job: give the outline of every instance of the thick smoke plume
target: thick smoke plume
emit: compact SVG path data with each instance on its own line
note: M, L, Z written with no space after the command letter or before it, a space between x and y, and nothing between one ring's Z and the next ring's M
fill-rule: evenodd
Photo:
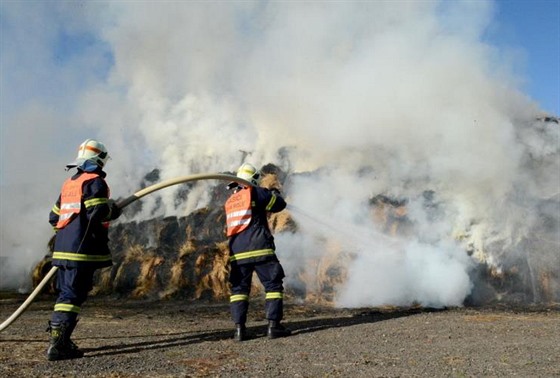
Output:
M517 89L520 82L505 54L484 41L495 11L492 1L309 2L96 2L2 3L2 146L2 221L1 225L2 287L25 287L28 270L43 256L51 231L46 218L66 175L63 166L73 159L79 143L90 136L104 141L113 156L106 169L114 197L127 196L140 188L144 175L158 167L161 180L196 173L233 171L244 159L258 165L273 163L298 176L283 186L302 233L278 236L278 252L289 275L303 264L327 253L333 243L352 253L347 279L336 299L343 306L422 304L432 306L461 305L474 286L472 268L480 261L500 269L514 261L532 261L539 266L559 267L558 213L542 202L559 203L559 128L556 122L535 121L544 114ZM183 215L208 204L208 183L201 183L181 202L176 202L178 188L170 188L146 199L137 220L164 215ZM389 235L373 223L368 204L377 194L406 202L410 229L406 236ZM547 245L528 248L534 235L541 235ZM558 268L549 273L558 281Z

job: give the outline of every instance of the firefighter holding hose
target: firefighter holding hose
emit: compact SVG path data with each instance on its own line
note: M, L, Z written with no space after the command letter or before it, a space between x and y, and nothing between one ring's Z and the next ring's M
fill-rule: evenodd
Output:
M283 317L283 279L285 275L282 267L275 253L274 239L268 225L267 214L282 211L286 206L286 202L281 196L278 190L259 187L261 173L253 165L245 163L237 170L237 176L251 183L251 186L233 183L227 186L233 192L225 203L225 209L227 222L226 230L229 241L230 259L230 272L229 281L231 285L230 306L232 318L236 326L234 337L235 341L243 341L246 337L246 323L249 304L249 297L253 273L255 271L266 292L265 301L266 317L269 323L267 334L270 339L291 335L291 331L280 324Z
M76 326L81 307L93 285L93 277L95 270L112 265L111 253L108 247L108 226L110 221L120 217L121 210L110 197L110 190L105 180L106 174L103 169L109 157L105 144L92 139L87 139L79 147L77 158L74 162L66 166L67 170L77 167L77 172L64 182L59 196L49 215L49 221L55 230L54 246L51 265L58 267L57 280L58 296L49 322L50 342L47 352L47 359L51 361L83 357L83 353L70 338Z

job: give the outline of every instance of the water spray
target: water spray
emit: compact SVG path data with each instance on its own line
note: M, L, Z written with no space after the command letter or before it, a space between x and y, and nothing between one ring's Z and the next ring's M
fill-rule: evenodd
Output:
M372 234L365 235L362 233L353 233L351 234L343 229L311 215L307 212L295 206L288 204L286 208L294 213L304 217L313 222L339 234L343 234L347 236L346 240L352 240L354 244L359 245L356 241L360 241L362 245L370 245L372 235L377 240L382 240L386 245L393 246L398 244L402 244L402 241L397 238L384 234L375 229L367 230Z
M149 194L165 188L171 186L192 181L205 180L213 180L211 179L232 181L249 186L253 186L250 182L238 177L228 174L213 173L209 174L197 174L179 177L161 182L145 188L138 191L123 200L117 202L117 206L122 209L139 199ZM53 266L43 279L20 307L7 319L0 325L0 332L7 328L11 324L25 311L54 275L59 267Z

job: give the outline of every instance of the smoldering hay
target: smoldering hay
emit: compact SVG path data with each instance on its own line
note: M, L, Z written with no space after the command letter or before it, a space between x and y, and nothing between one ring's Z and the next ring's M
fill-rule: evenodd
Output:
M4 112L6 131L2 141L3 166L2 265L18 268L2 271L2 286L26 284L7 275L13 271L21 275L42 258L50 230L45 220L66 173L21 175L18 167L35 165L40 154L41 166L60 167L73 159L75 146L89 136L105 141L112 156L107 168L114 197L130 194L157 167L157 181L200 172L234 171L243 160L258 165L273 164L287 174L283 187L297 231L277 234L278 253L287 271L286 286L298 294L304 288L320 298L325 289L323 275L335 276L331 301L340 306L398 305L457 306L478 292L480 280L499 278L517 269L524 297L537 302L558 301L560 246L558 204L560 160L558 119L544 113L522 91L507 54L486 42L485 36L493 20L493 2L295 2L167 3L163 4L108 2L27 6L19 4L3 5L6 19L16 21L31 15L34 21L25 29L14 21L8 32L17 37L6 45L5 67L11 74L3 85L11 85L13 106ZM171 189L142 201L142 207L118 224L189 218L204 223L201 214L219 209L212 185L206 183ZM16 78L39 79L54 77L66 85L69 93L35 97L21 104L16 101L28 85L15 86ZM406 216L384 214L403 223L392 233L388 221L375 222L375 197L403 203ZM168 258L184 258L200 241L193 230L189 248L178 245ZM41 48L25 52L14 42L23 37ZM31 225L38 231L22 242L20 225ZM60 47L63 42L75 48L66 56ZM31 69L37 60L46 62L40 71ZM105 281L116 277L105 272Z

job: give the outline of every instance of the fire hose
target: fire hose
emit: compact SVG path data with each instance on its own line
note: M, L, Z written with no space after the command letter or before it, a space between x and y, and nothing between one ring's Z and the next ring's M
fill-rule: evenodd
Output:
M217 179L231 181L250 186L252 185L250 182L232 175L217 173L211 174L197 174L179 177L161 182L145 188L138 191L126 198L117 202L117 206L122 209L139 199L149 194L167 187L192 181ZM8 318L0 325L0 332L2 331L15 321L29 306L35 298L54 275L59 268L54 265L21 306Z

